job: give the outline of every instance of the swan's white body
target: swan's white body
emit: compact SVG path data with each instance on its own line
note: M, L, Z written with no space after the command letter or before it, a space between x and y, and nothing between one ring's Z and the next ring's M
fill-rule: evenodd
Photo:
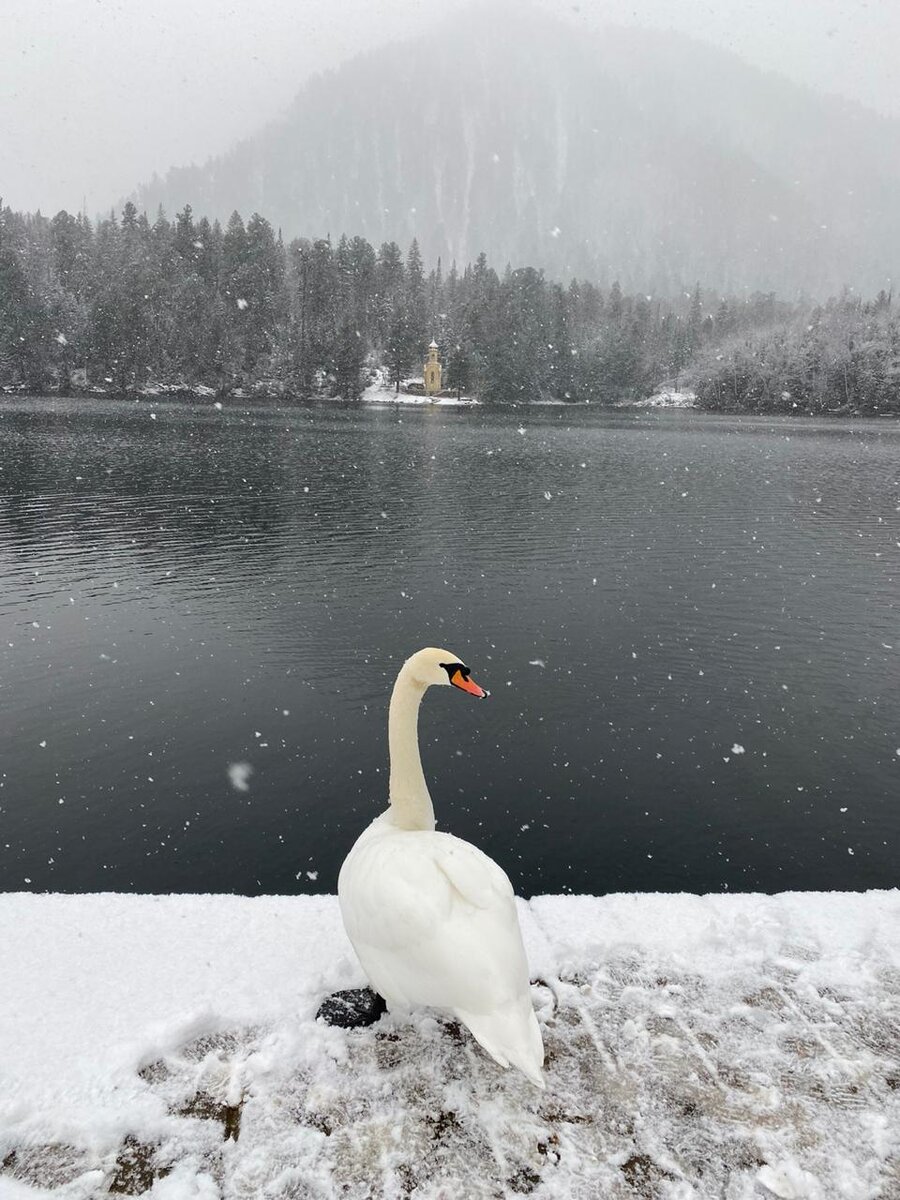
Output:
M511 884L501 868L472 844L434 829L434 816L418 753L417 720L419 704L428 685L450 682L445 665L458 661L448 652L429 649L412 656L400 671L391 700L389 726L391 760L390 807L361 834L343 865L337 886L344 925L370 983L393 1010L427 1005L452 1012L501 1066L516 1065L536 1086L542 1087L543 1044L530 997L529 975ZM466 678L461 687L480 693Z

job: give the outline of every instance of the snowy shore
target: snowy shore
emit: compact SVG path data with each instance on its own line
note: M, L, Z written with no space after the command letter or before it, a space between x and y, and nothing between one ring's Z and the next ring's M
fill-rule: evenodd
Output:
M169 1200L251 1197L533 1197L792 1198L867 1200L900 1196L900 891L857 894L541 897L519 904L548 1057L546 1093L497 1068L455 1023L426 1012L349 1032L314 1020L324 995L362 982L332 897L0 895L0 1197L91 1198L115 1192Z
M432 396L424 394L424 384L422 379L414 377L403 381L402 390L397 391L394 385L385 380L382 373L378 372L375 378L363 392L360 398L364 403L374 404L427 405L457 406L464 407L480 405L480 401L473 396L463 395L459 397L444 393Z
M614 408L659 408L692 409L697 408L697 397L693 391L682 391L670 389L664 389L646 398L637 400L621 401L615 404Z

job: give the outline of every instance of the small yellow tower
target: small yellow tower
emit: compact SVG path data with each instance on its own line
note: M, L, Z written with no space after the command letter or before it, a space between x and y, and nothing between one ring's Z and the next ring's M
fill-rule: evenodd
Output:
M424 364L424 385L426 395L434 395L441 391L442 371L442 366L438 358L438 345L433 339L428 348L426 360Z

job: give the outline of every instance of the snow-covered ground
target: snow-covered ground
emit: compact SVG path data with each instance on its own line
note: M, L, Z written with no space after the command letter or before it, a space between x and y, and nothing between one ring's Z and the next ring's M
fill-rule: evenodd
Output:
M350 1032L315 1021L316 1010L327 993L362 982L332 897L0 895L0 1198L78 1198L141 1193L157 1200L232 1198L532 1197L763 1200L767 1197L870 1200L900 1197L900 892L763 896L616 895L603 898L541 897L519 904L547 1053L547 1092L539 1093L520 1076L499 1070L454 1022L428 1012Z
M191 385L177 384L149 384L139 389L139 394L145 397L152 398L169 395L174 395L178 397L189 394L205 399L214 398L216 394L215 389L202 384Z
M680 391L665 389L646 398L634 401L626 401L620 402L614 407L649 408L692 408L696 407L697 396L693 391Z
M421 405L470 406L480 404L476 398L464 395L458 399L454 396L430 396L408 392L402 389L409 384L424 387L423 378L413 378L403 381L399 394L393 384L385 380L381 371L376 371L374 380L363 392L361 398L364 402L375 403Z

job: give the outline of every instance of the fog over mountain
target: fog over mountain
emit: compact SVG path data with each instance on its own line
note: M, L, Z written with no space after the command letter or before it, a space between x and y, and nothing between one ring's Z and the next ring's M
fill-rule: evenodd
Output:
M189 202L195 211L225 220L233 210L262 213L288 237L359 234L373 241L418 239L426 260L469 261L483 250L495 261L537 265L559 278L576 275L669 294L697 281L726 292L759 289L825 295L847 284L869 292L888 287L900 264L900 122L761 71L729 53L674 33L619 28L588 36L550 18L478 7L470 20L453 18L428 37L373 51L307 83L286 115L220 158L177 170L140 188L136 198L151 214L160 203L171 215Z

